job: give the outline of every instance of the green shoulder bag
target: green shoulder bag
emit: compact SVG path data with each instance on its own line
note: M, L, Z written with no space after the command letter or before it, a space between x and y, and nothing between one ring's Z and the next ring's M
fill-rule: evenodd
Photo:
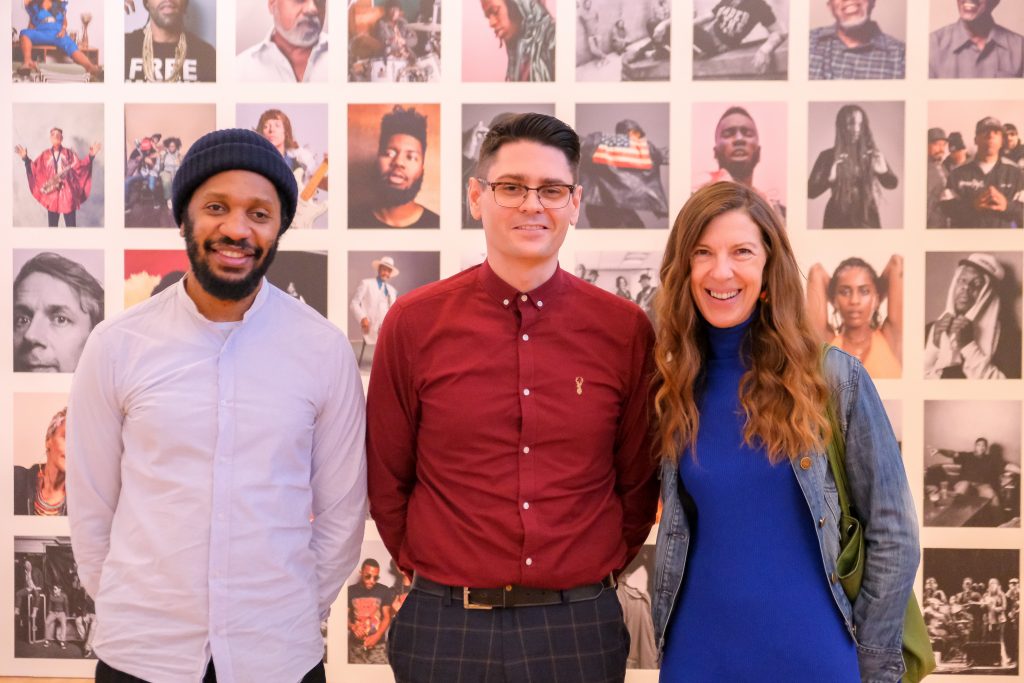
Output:
M845 466L845 441L830 398L825 408L833 433L826 449L830 467L836 482L840 507L840 552L837 562L837 574L844 591L852 604L856 599L861 587L864 569L865 544L862 525L851 509ZM907 683L917 683L934 670L936 665L926 625L915 595L911 590L904 618L902 650L906 671L902 680Z

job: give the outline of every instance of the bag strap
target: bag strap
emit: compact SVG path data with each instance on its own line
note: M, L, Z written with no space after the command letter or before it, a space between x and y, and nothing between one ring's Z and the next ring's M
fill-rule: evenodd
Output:
M842 516L852 516L849 495L849 490L845 467L845 438L836 414L836 409L830 389L825 405L825 413L830 425L831 437L826 445L826 452L831 470L836 484L841 512ZM849 531L844 524L840 524L840 532L841 542L845 545L849 536ZM823 343L822 356L823 361L831 345Z

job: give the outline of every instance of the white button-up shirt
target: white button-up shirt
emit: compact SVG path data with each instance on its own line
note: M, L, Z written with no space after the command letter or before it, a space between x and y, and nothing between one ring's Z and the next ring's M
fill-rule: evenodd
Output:
M97 327L89 338L73 380L68 413L67 442L68 516L81 585L96 599L97 615L96 653L111 666L154 683L200 681L212 656L219 681L297 681L323 658L320 623L358 559L364 527L366 498L363 393L351 348L342 333L324 318L264 280L253 304L239 323L213 323L202 316L180 283Z
M236 64L237 80L244 82L289 82L293 83L297 81L292 65L284 54L271 40L273 28L264 40L238 54ZM317 42L312 48L306 68L301 82L328 82L328 37L326 31L321 31Z

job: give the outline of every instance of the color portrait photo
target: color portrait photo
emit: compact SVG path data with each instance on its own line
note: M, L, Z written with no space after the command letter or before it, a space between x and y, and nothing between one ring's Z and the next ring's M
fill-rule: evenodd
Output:
M15 42L12 69L12 77L15 82L81 83L103 81L105 58L104 50L105 20L103 0L11 0L11 31Z
M349 105L348 139L349 143L349 205L348 228L440 228L440 105L436 104Z
M189 268L188 256L184 250L126 250L124 258L124 307L127 309L172 286L182 279Z
M391 307L400 296L426 284L438 280L440 276L439 252L386 251L382 250L377 252L348 251L348 337L362 371L369 372L380 326Z
M787 148L786 138L786 104L777 102L726 103L701 103L693 104L691 160L691 182L693 191L707 184L722 180L731 180L752 187L784 218L786 214Z
M13 195L13 227L104 227L104 176L105 166L103 104L67 103L13 104L13 131L14 153L12 157Z
M861 254L822 260L812 264L807 272L807 310L809 323L821 342L830 344L857 357L873 379L899 379L902 373L904 310L904 286L903 257L898 254Z
M241 82L301 83L326 83L329 76L327 18L327 0L314 0L310 2L296 2L292 0L239 0L234 4L237 10L235 76Z
M124 0L124 66L126 82L216 82L216 0Z
M441 39L442 27L441 0L354 0L348 3L349 52L348 79L354 82L437 82L441 75Z
M215 104L125 104L125 168L124 185L125 211L124 226L131 228L176 228L171 211L172 187L174 178L185 154L198 137L216 126Z
M555 80L555 24L556 0L482 0L464 3L462 33L462 80L468 82L482 81L545 82Z
M328 114L326 104L262 104L240 103L236 109L236 127L253 129L273 144L282 155L291 169L299 188L299 197L295 216L289 229L327 228L329 175L328 154Z
M58 393L22 393L17 395L14 410L14 464L13 511L15 515L38 516L65 516L67 509L65 485L66 458L65 450L67 394Z

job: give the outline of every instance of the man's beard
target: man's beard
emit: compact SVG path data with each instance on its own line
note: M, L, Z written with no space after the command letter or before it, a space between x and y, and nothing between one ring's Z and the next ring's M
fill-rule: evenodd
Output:
M316 44L318 40L323 27L321 22L318 16L315 15L311 18L298 21L292 28L287 30L275 24L275 31L288 43L296 47L310 47ZM315 30L310 26L315 24Z
M145 6L148 12L149 10L150 20L161 29L166 31L179 33L183 31L184 27L184 14L187 9L187 2L182 7L179 13L166 18L158 11ZM155 3L159 3L159 0L149 0L149 2Z
M193 273L202 288L213 297L227 301L239 301L251 295L257 288L276 256L278 245L278 238L265 253L263 249L253 246L246 240L238 241L227 238L222 238L216 241L208 240L203 243L203 251L207 254L211 254L211 247L217 243L252 250L255 264L250 272L240 279L225 280L217 276L209 266L208 261L202 259L199 246L194 236L194 224L187 212L183 219L187 253Z
M414 200L420 191L423 181L422 173L407 189L397 188L389 185L386 178L387 174L383 174L379 179L379 185L377 194L378 198L378 205L382 208L390 208L400 206L410 202Z

